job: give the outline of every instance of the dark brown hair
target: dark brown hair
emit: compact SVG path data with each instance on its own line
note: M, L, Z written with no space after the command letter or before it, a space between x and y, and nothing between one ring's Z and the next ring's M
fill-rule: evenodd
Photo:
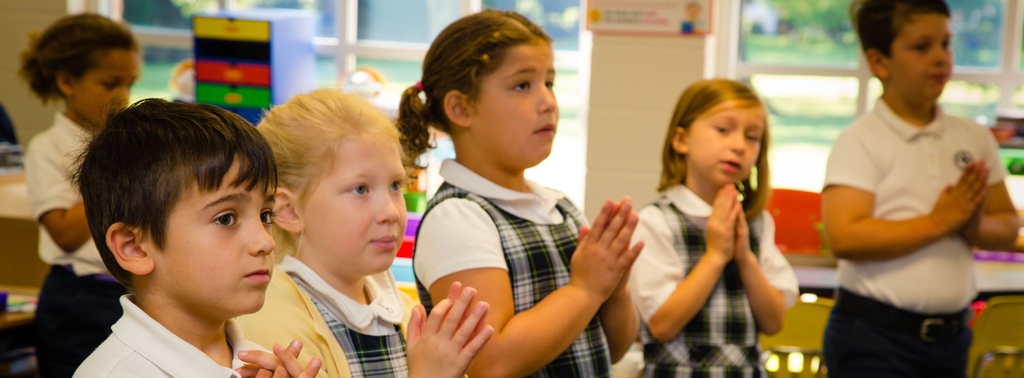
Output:
M40 35L30 35L28 49L22 52L19 75L29 83L30 88L44 103L50 100L64 98L57 84L58 73L65 72L76 78L80 77L87 71L95 66L100 55L108 51L120 49L135 51L139 50L138 44L128 27L101 16L94 14L80 14L60 18Z
M888 58L891 54L891 46L901 28L915 15L935 13L950 17L950 10L947 4L942 0L855 0L851 3L849 11L852 24L858 35L864 53L870 49L876 49Z
M211 105L175 103L159 99L145 99L109 115L105 127L88 145L81 155L74 179L81 192L92 237L109 272L131 291L133 276L119 265L105 241L108 228L118 222L137 228L161 249L165 242L168 216L183 194L196 185L201 192L216 191L233 164L239 163L238 177L230 184L251 190L259 187L269 194L276 190L276 171L273 153L269 145L250 123L233 113Z
M519 14L507 11L487 10L461 18L449 25L436 37L425 56L421 82L405 90L400 103L398 125L407 166L416 167L415 160L431 147L429 127L433 127L444 132L450 132L449 121L444 109L443 99L451 90L459 91L474 100L478 94L481 80L500 66L505 53L508 49L525 44L540 43L551 44L551 38L538 26ZM420 97L420 92L425 96L425 103Z
M689 86L681 95L674 110L665 138L662 157L663 167L658 190L662 191L674 185L684 184L688 169L686 155L676 151L672 143L678 128L682 128L688 131L693 122L713 108L728 101L739 101L741 106L764 106L755 93L743 83L722 79L699 81ZM760 144L760 151L755 166L756 181L752 181L750 176L739 182L738 189L743 195L742 202L746 217L750 219L760 216L767 203L770 193L770 175L767 156L770 143L768 123L765 119L765 129Z

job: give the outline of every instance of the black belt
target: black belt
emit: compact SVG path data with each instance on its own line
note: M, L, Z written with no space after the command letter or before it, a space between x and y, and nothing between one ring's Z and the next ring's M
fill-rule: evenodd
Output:
M969 312L966 308L954 314L934 315L920 314L904 310L882 302L855 294L839 287L836 298L835 305L837 310L849 315L867 320L892 330L911 334L927 342L935 342L952 338L959 335L964 329L968 321Z

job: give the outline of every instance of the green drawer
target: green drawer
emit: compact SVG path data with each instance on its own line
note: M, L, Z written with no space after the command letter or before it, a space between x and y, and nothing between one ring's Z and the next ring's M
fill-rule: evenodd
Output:
M270 108L271 102L271 94L268 88L242 86L236 86L202 83L197 83L196 90L196 102L232 107Z

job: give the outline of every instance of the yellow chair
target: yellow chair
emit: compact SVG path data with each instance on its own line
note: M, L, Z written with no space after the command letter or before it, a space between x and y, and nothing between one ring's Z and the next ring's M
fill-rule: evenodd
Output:
M785 313L785 324L782 330L774 335L761 335L760 340L766 359L778 358L778 369L770 369L774 364L768 361L769 376L775 378L802 377L827 377L827 370L823 364L822 351L825 327L828 321L834 301L826 298L819 298L812 302L799 301Z
M1024 296L1000 296L991 298L975 323L973 329L973 340L969 352L967 375L971 377L1024 377Z

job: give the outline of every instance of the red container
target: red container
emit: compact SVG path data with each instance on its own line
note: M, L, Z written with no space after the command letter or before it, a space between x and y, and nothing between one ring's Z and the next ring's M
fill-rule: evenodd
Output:
M412 258L413 254L414 246L415 242L415 238L411 236L405 236L402 242L396 257L403 258Z
M196 73L196 80L199 82L207 82L231 84L268 87L271 83L270 65L247 63L239 63L226 61L212 60L198 60L195 67Z

